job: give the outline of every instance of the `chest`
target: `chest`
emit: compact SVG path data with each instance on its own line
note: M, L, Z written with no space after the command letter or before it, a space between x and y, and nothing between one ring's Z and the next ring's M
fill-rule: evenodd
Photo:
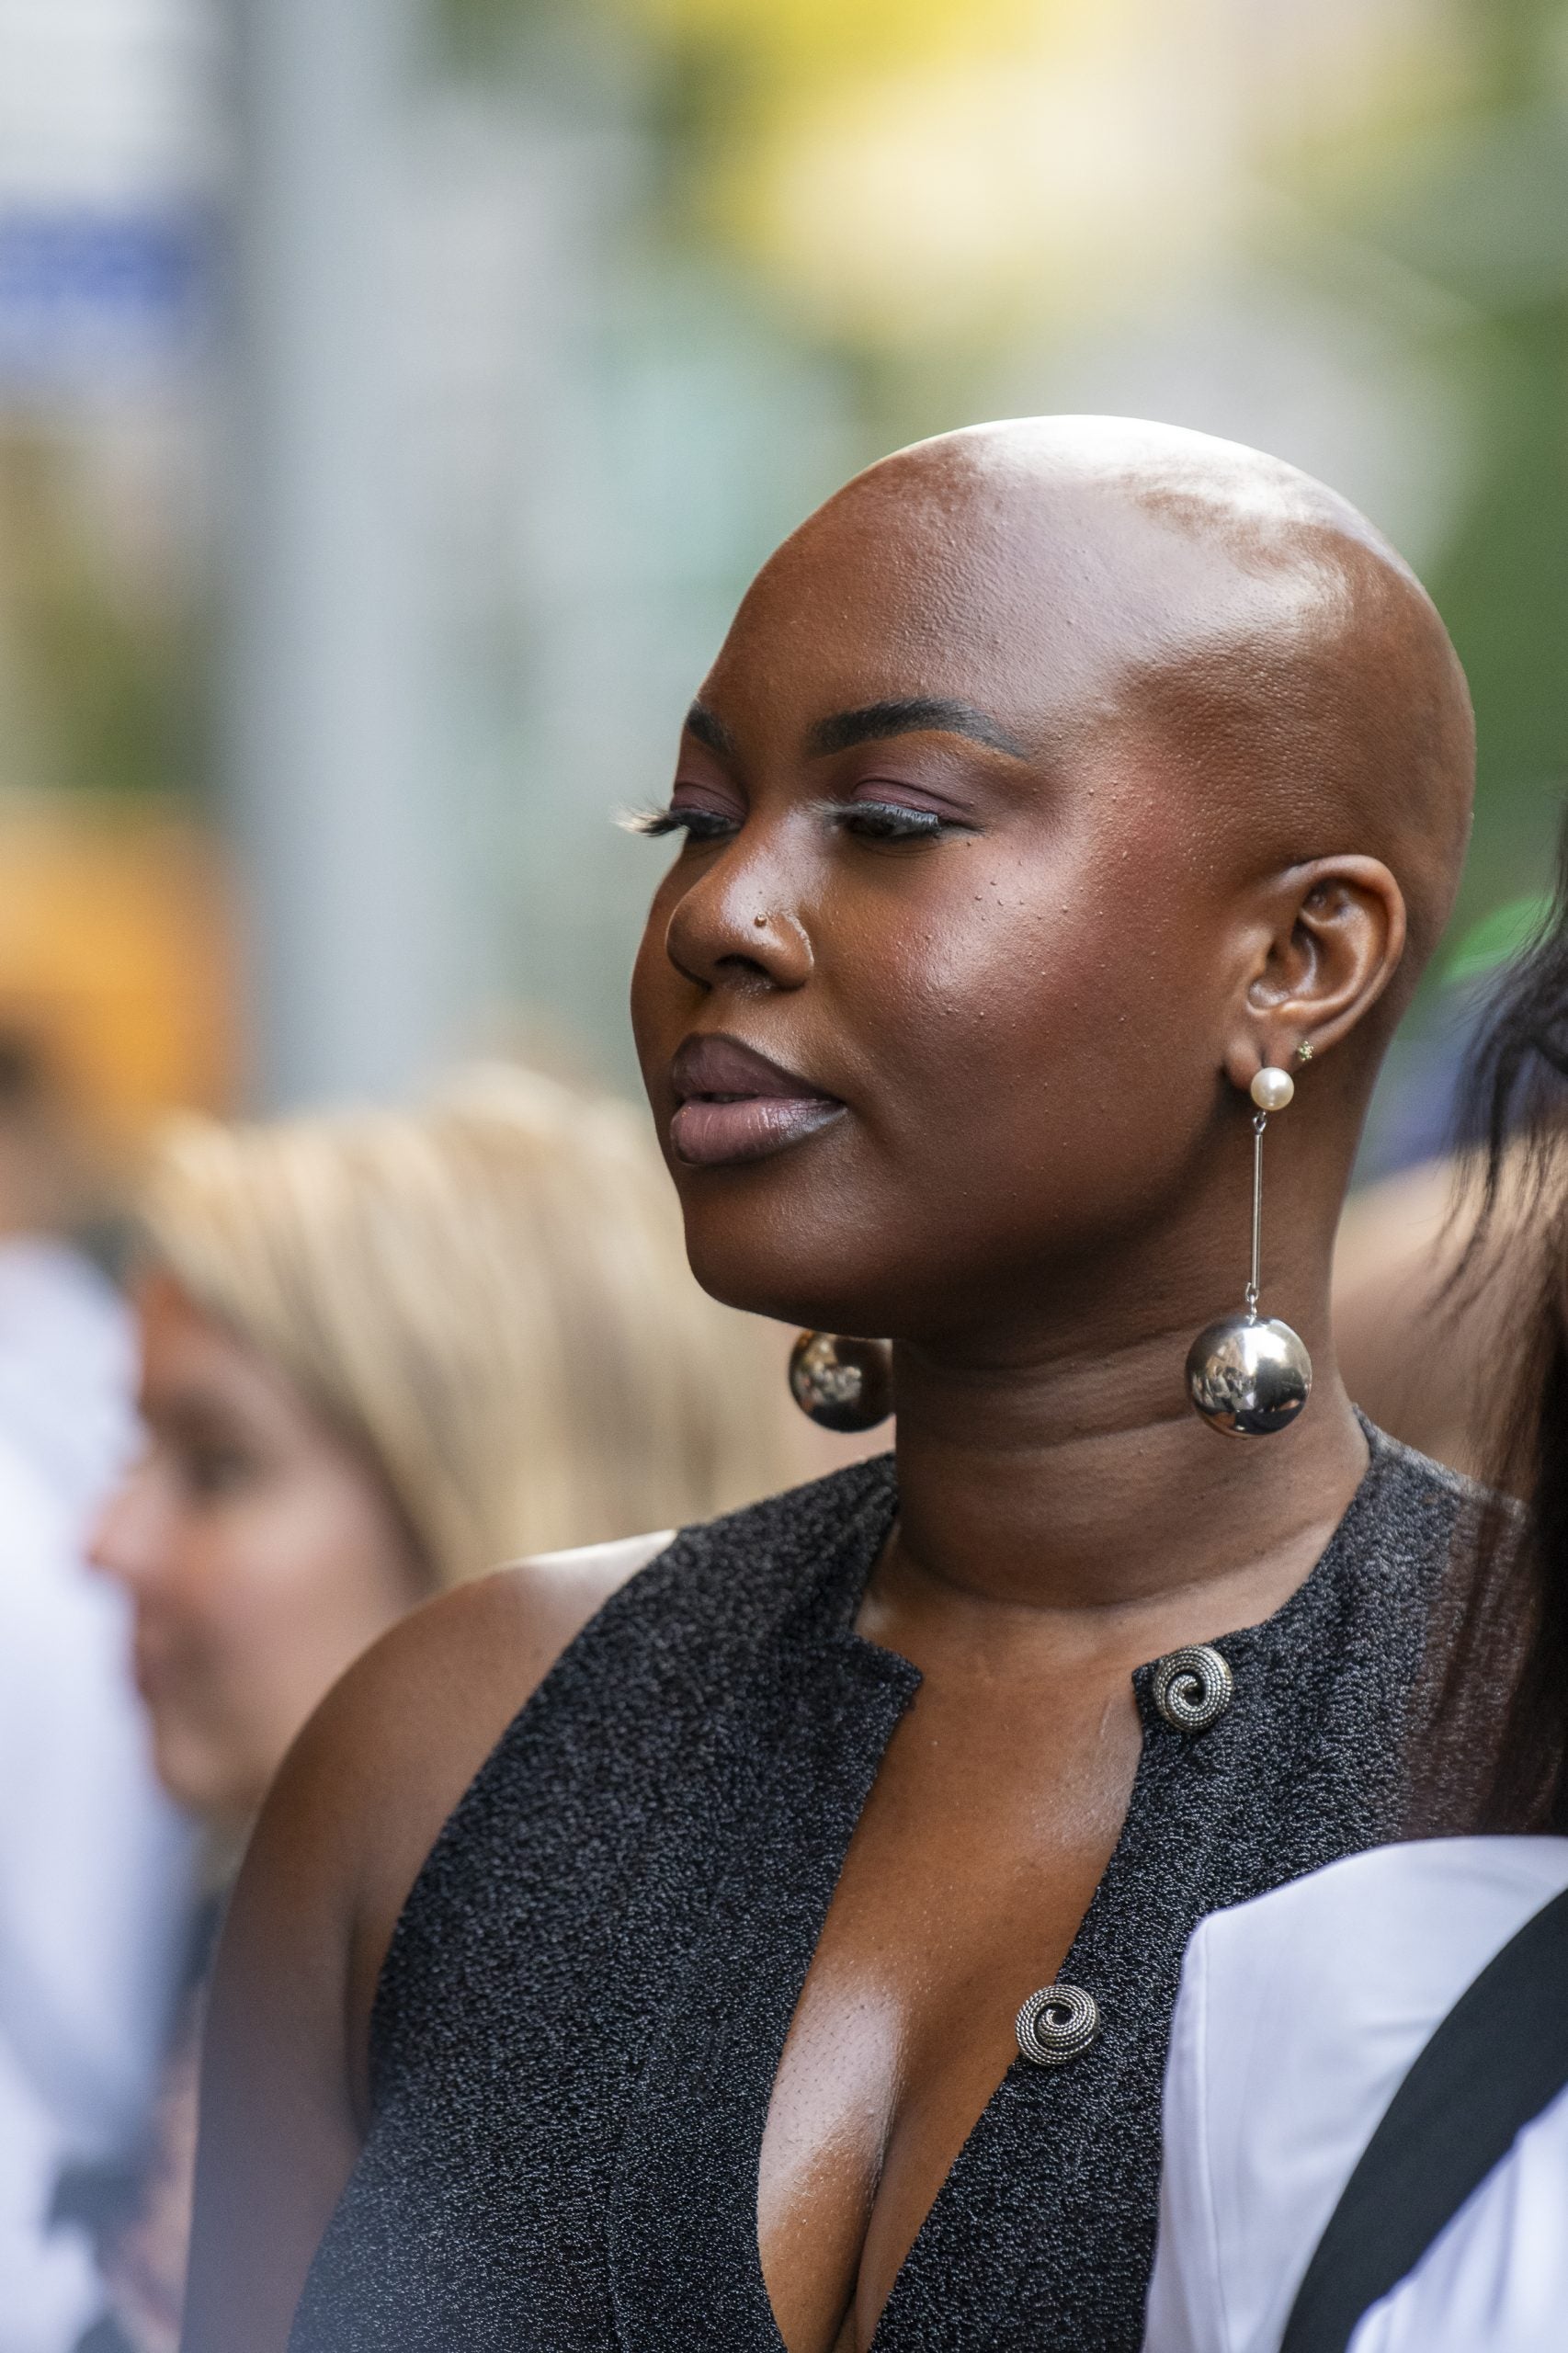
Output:
M853 1836L790 2027L769 2103L758 2168L757 2217L762 2269L788 2353L869 2344L895 2278L955 2161L1017 2056L1015 2020L1021 2002L1057 1975L1116 1847L1137 1769L1142 1733L1127 1671L1114 1665L1094 1673L1001 1678L959 1668L928 1675L893 1734Z

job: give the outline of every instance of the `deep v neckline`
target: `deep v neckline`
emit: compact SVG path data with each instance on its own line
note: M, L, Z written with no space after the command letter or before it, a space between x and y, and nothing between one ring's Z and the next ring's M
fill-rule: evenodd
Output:
M833 1881L795 1982L783 2031L767 2075L752 2180L752 2249L756 2288L767 2317L767 2353L790 2353L766 2284L756 2211L759 2202L761 2150L778 2086L786 2042L818 1956L849 1850L882 1768L893 1733L923 1684L923 1675L903 1654L873 1643L854 1630L869 1582L896 1522L895 1495L859 1582L840 1607L835 1636L869 1677L887 1672L906 1688L898 1714L889 1723L847 1837L836 1860ZM981 2106L942 2177L892 2279L864 2353L890 2353L902 2283L923 2264L929 2245L945 2228L948 2206L962 2195L955 2186L983 2150L992 2134L1016 2117L1008 2087L1044 2099L1051 2080L1014 2053ZM1057 1974L1068 1982L1090 1915L1114 1891L1116 1867L1136 1810L1151 1751L1144 1736L1116 1839ZM1132 1677L1143 1727L1147 1731L1146 1686L1153 1668L1144 1666ZM845 2318L853 2315L858 2277Z
M763 2276L756 2215L759 2155L786 2039L820 1943L839 1877L893 1733L922 1684L918 1668L853 1630L866 1587L896 1517L896 1489L890 1458L883 1481L860 1501L785 1629L773 1673L730 1694L716 1740L728 1747L728 1865L710 1891L705 1927L724 1936L727 1964L690 1985L691 2001L658 2023L617 2161L610 2206L611 2266L625 2347L723 2342L728 2353L788 2353ZM1078 2097L1073 2068L1043 2072L1015 2057L978 2114L920 2222L878 2316L866 2353L927 2353L926 2275L950 2269L955 2233L971 2243L994 2183L1026 2179L1038 2143L1062 2128ZM1199 1813L1228 1745L1175 1734L1153 1708L1148 1665L1131 1677L1143 1734L1123 1822L1059 1974L1092 1989L1136 1968L1120 1917L1140 1908L1123 1902L1159 1851L1175 1779L1188 1784L1180 1805ZM1317 1564L1271 1619L1215 1642L1238 1674L1285 1641L1350 1540L1380 1475L1376 1447L1368 1471ZM669 2238L655 2186L675 2170L698 2186L701 2279ZM1098 2052L1094 2065L1114 2068L1115 2051Z
M896 1525L896 1489L884 1506L875 1541L838 1594L833 1634L873 1674L889 1667L908 1688L898 1716L889 1726L834 1873L834 1881L803 1962L767 2081L757 2143L758 2160L776 2094L786 2042L819 1952L848 1851L880 1776L893 1733L924 1678L908 1660L857 1633L856 1627L875 1567ZM930 2200L890 2283L864 2353L891 2353L901 2285L920 2267L931 2243L940 2236L949 2203L962 2194L954 2185L983 2154L984 2143L1016 2106L1008 2091L1046 2103L1051 2082L1014 2054L972 2120ZM1146 1801L1175 1762L1169 1751L1148 1738L1151 1729L1165 1729L1150 1704L1154 1661L1138 1666L1131 1677L1143 1735L1117 1837L1057 1972L1060 1979L1074 1984L1093 1920L1115 1906L1128 1852L1135 1852ZM1268 1619L1222 1638L1222 1649L1244 1648L1289 1625L1295 1606L1334 1556L1373 1481L1379 1449L1370 1443L1367 1467L1327 1544L1306 1577ZM789 2353L765 2279L758 2234L753 2229L756 2281L768 2319L768 2353ZM753 2180L753 2208L759 2200L759 2176ZM846 2316L855 2311L853 2289Z

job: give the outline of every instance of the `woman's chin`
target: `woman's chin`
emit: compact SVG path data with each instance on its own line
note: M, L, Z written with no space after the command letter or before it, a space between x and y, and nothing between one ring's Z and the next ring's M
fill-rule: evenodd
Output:
M253 1819L267 1788L264 1781L258 1787L256 1773L220 1746L185 1730L159 1727L153 1741L153 1764L162 1788L176 1806L199 1822L219 1829L244 1825Z
M701 1288L722 1304L790 1325L881 1336L885 1325L874 1319L887 1311L862 1284L837 1279L820 1254L759 1245L756 1231L735 1233L687 1213L687 1252L693 1273Z

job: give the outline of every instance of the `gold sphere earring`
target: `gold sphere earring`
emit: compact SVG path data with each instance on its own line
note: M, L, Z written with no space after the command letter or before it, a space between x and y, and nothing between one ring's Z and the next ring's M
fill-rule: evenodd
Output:
M1249 1090L1255 1105L1250 1278L1245 1288L1244 1313L1221 1318L1202 1330L1192 1343L1186 1364L1187 1385L1193 1406L1212 1427L1238 1436L1272 1435L1289 1427L1307 1404L1312 1380L1310 1354L1298 1334L1279 1319L1259 1318L1263 1140L1270 1115L1287 1108L1295 1096L1295 1084L1286 1069L1268 1064L1256 1073ZM1303 1061L1310 1059L1309 1046L1298 1052Z
M797 1406L819 1426L842 1434L872 1428L892 1412L892 1350L887 1341L803 1330L794 1343L789 1362L789 1385Z

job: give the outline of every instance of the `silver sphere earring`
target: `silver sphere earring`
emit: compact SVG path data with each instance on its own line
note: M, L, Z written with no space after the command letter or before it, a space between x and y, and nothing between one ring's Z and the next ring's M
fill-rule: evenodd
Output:
M1309 1353L1299 1335L1281 1320L1259 1317L1263 1141L1269 1116L1287 1108L1295 1095L1294 1082L1285 1069L1266 1065L1252 1079L1250 1092L1255 1105L1251 1263L1243 1314L1224 1317L1205 1327L1193 1342L1185 1365L1188 1392L1195 1409L1215 1428L1240 1436L1273 1434L1287 1427L1303 1409L1312 1390L1312 1367Z
M892 1350L886 1340L857 1338L823 1332L801 1331L790 1354L789 1382L792 1397L802 1412L821 1427L844 1434L872 1428L892 1412Z

